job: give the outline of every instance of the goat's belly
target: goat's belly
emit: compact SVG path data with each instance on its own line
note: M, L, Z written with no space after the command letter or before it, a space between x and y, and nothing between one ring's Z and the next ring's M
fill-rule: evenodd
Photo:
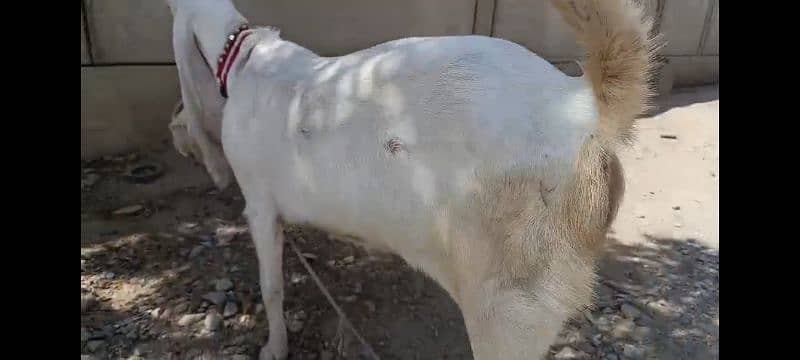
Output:
M301 171L287 179L286 184L291 183L293 191L284 191L275 195L285 218L288 222L306 223L337 235L358 238L374 247L385 247L397 252L411 243L427 242L431 236L434 214L445 210L446 199L452 195L452 191L439 181L432 171L414 169L405 164L378 165L372 162L371 166L340 167L321 165L314 167L315 174L311 176Z

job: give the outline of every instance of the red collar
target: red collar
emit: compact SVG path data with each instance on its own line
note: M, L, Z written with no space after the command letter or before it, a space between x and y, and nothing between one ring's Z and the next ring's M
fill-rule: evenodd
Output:
M253 32L247 31L250 27L246 24L241 24L234 33L228 35L223 52L220 56L218 60L216 75L216 80L220 90L220 94L225 98L227 98L227 78L230 70L240 50L243 40Z

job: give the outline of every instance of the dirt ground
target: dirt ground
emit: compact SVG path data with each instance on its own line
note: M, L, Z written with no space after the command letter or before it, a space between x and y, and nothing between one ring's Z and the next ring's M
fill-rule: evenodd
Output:
M260 300L255 252L241 214L244 201L236 188L219 193L213 189L205 172L167 147L161 153L124 155L82 163L81 220L81 359L254 359L269 333ZM608 241L608 251L600 266L601 279L594 308L566 324L550 355L554 359L706 359L719 358L719 88L715 86L677 90L656 115L640 120L638 144L621 156L626 173L626 196ZM468 359L472 357L461 315L454 303L434 282L390 256L369 256L357 247L333 240L315 229L292 227L287 230L358 330L383 359ZM284 254L285 306L292 359L358 359L367 357L288 247ZM132 184L122 175L127 166L149 159L163 163L165 175L149 184Z

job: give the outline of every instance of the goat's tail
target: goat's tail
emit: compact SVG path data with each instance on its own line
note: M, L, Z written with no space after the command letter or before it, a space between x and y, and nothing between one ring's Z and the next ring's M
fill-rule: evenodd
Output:
M632 135L632 128L635 118L649 108L652 95L650 84L650 76L653 71L654 55L661 43L660 36L652 35L652 20L644 18L643 10L629 0L551 0L555 6L576 34L578 40L588 52L588 57L582 66L593 88L600 116L600 138L612 142L628 142Z

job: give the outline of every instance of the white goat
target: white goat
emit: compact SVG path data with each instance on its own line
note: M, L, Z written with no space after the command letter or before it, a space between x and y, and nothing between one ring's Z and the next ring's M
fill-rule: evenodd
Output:
M622 173L614 151L629 138L634 118L642 112L649 95L647 83L656 42L640 9L626 0L553 0L588 52L583 77L570 78L527 49L505 40L480 36L424 37L392 41L341 57L321 57L294 43L281 39L276 28L242 28L246 21L229 0L169 0L174 17L173 39L184 107L171 126L179 151L200 158L218 187L226 187L234 175L245 197L247 217L258 254L262 294L269 324L269 341L261 350L261 359L287 358L287 335L283 317L282 222L311 224L330 232L360 239L369 246L393 251L437 281L461 308L475 359L537 358L546 354L565 320L590 303L593 292L595 262L622 195Z

